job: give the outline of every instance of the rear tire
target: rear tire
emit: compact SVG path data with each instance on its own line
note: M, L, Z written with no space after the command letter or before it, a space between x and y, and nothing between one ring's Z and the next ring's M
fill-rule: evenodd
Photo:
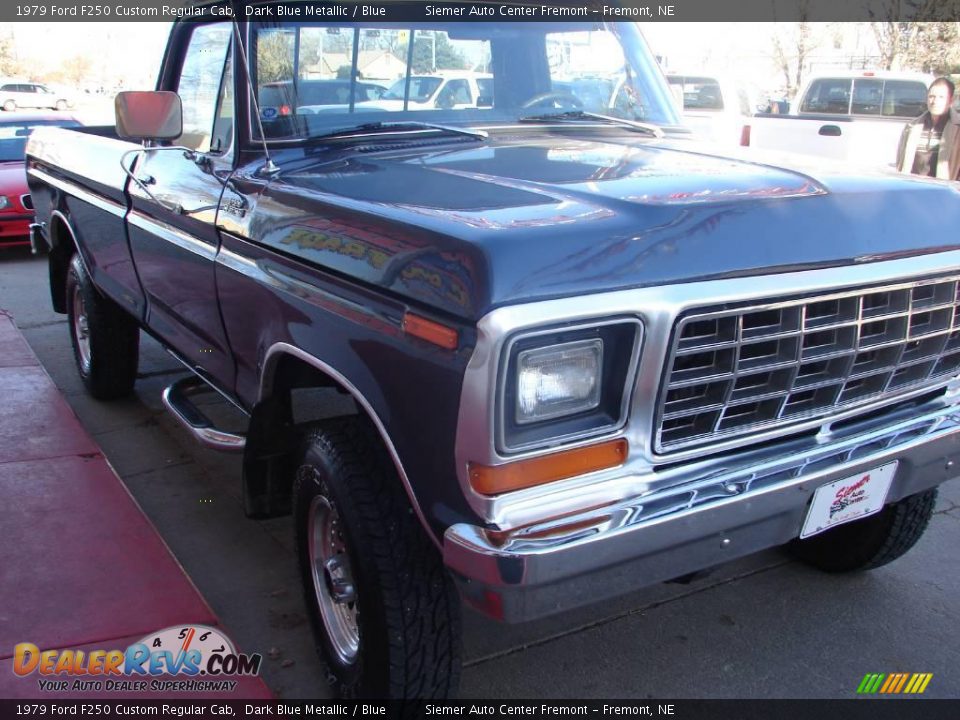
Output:
M12 100L8 100L3 103L3 110L9 112L14 112L17 108L16 102Z
M82 380L88 392L98 400L112 400L128 395L133 389L136 378L139 355L139 328L135 320L109 299L101 295L93 285L78 255L74 255L68 269L66 283L67 312L75 361Z
M788 550L801 561L827 572L836 573L869 570L889 563L903 555L915 545L928 526L937 499L937 490L933 489L904 498L889 505L874 515L842 525L807 539L794 541L788 545Z
M425 533L411 507L389 456L365 419L350 417L321 422L310 430L296 473L293 490L296 541L306 599L317 646L329 669L329 682L341 697L368 697L386 699L445 698L457 693L460 669L460 599L437 551Z

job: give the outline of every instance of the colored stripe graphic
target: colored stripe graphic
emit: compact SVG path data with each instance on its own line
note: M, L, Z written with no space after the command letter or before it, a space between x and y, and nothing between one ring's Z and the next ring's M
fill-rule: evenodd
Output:
M905 673L902 673L899 681L894 688L890 689L892 693L900 693L904 686L908 681L913 682L913 677L916 677L916 674L912 677Z
M857 692L863 694L871 694L876 693L880 686L880 684L886 676L884 674L868 673L863 679Z
M866 673L855 691L859 694L923 694L933 677L933 673L893 673L889 674L877 673Z
M899 674L894 673L889 675L881 688L879 692L882 694L887 694L890 690L896 683L899 679Z

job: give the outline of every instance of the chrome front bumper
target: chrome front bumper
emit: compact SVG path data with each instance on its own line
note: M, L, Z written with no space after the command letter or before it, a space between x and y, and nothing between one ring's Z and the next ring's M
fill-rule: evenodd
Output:
M814 491L821 485L900 460L886 501L892 502L938 485L960 473L960 410L943 398L844 427L827 437L809 437L695 464L688 477L670 487L610 505L502 532L461 523L447 528L443 545L444 561L457 580L468 602L486 615L509 622L526 621L613 597L637 588L683 575L788 542L799 535Z

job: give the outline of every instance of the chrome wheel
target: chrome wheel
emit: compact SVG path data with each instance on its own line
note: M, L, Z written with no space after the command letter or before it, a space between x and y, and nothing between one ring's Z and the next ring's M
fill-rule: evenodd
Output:
M89 373L91 364L91 355L89 323L80 287L78 285L73 287L73 329L80 362L83 373Z
M309 558L315 596L322 620L332 647L341 662L348 664L355 660L359 651L359 640L357 595L340 519L336 508L328 498L318 494L312 501L308 513L308 524L307 531Z

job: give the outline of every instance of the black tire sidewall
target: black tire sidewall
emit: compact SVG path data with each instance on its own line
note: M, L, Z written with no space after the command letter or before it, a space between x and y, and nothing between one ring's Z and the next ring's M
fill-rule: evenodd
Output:
M877 568L899 558L913 547L926 530L936 501L937 489L932 489L902 499L886 506L876 514L837 527L804 540L797 539L788 546L789 551L800 560L823 571L834 573L855 572Z
M77 371L85 385L89 386L95 363L94 343L91 338L90 349L90 361L89 368L85 368L82 359L76 332L76 316L74 302L74 293L79 291L89 318L90 308L88 294L89 283L83 265L75 255L69 266L66 287L66 301L71 343Z
M77 370L88 392L95 398L102 400L112 400L130 394L135 383L139 354L139 327L134 319L97 292L79 256L75 254L69 265L65 290L69 331ZM89 368L84 368L76 335L74 300L74 291L79 291L87 318L90 357Z
M369 697L375 695L388 685L389 646L386 641L388 631L380 589L381 585L375 563L362 561L373 554L367 549L371 540L361 533L364 522L341 483L335 463L336 459L309 441L296 471L293 503L294 507L297 547L304 593L316 644L332 675L331 682L341 697ZM307 518L313 499L318 495L324 495L337 510L342 522L345 541L358 598L359 653L353 663L345 664L339 659L330 642L318 607L310 568L307 532Z

